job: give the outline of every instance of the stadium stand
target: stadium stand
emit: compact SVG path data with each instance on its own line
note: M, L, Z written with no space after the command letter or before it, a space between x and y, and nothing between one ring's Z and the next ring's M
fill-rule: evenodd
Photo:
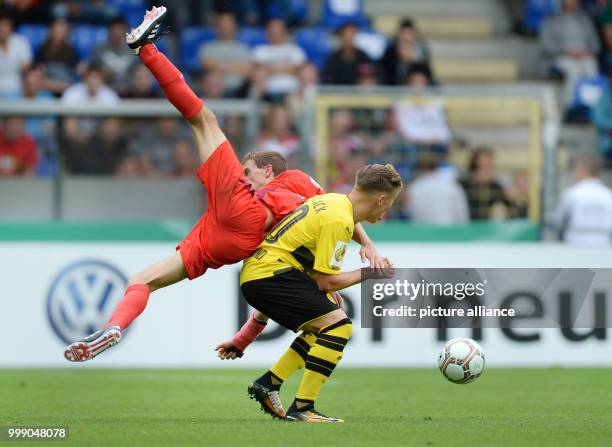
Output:
M519 89L525 83L547 86L554 90L558 103L563 103L563 90L558 81L541 75L541 50L537 38L515 32L523 30L536 35L543 22L558 11L555 1L527 0L522 3L522 25L516 29L506 3L500 0L390 0L341 2L332 0L314 2L273 0L266 3L266 8L254 15L250 5L238 18L243 24L237 30L236 39L251 50L267 42L265 19L281 17L289 26L290 42L295 43L305 54L307 64L295 64L295 78L301 85L288 94L266 95L260 66L253 64L244 87L230 92L219 87L226 75L223 71L207 72L203 70L200 51L202 45L215 40L217 34L210 14L202 13L202 5L187 1L188 12L172 18L173 32L159 42L158 47L179 63L197 90L219 98L227 94L258 101L261 112L256 119L224 111L220 118L241 153L253 147L255 137L265 125L268 98L288 104L288 126L283 132L297 137L300 150L291 149L290 162L294 167L313 166L317 163L309 149L314 137L306 135L314 129L303 103L321 75L327 58L338 48L338 28L348 23L359 27L355 45L369 56L373 66L356 67L355 88L370 88L380 85L433 85L437 88L460 85L489 93L488 87L503 84L505 89ZM407 181L418 176L418 160L424 151L449 160L461 176L468 163L472 147L494 147L496 166L506 187L510 188L515 174L525 168L529 162L519 154L532 144L529 118L518 109L509 108L490 113L487 108L445 106L441 109L453 137L442 145L398 140L394 134L398 129L393 122L393 107L379 105L370 110L351 109L351 129L341 141L349 148L337 169L344 173L321 180L341 188L359 162L393 160ZM81 61L74 69L74 82L80 81L94 49L108 39L107 25L98 21L86 16L71 18L70 41ZM567 119L588 122L598 99L608 97L609 87L604 72L601 76L581 78L577 85ZM573 153L592 152L597 143L595 127L569 124L560 129L559 164L570 158ZM36 171L40 176L54 176L59 170L62 145L44 143L50 138L33 119L27 120L26 129L37 139L41 160ZM145 166L139 154L119 152L126 159L111 164L117 167L116 175L167 176L173 171L170 154L163 166ZM115 11L130 25L136 24L149 2L142 0L112 0L103 13ZM28 40L35 54L47 37L47 24L21 20L16 31ZM139 119L123 118L120 128L124 139L129 142L136 140ZM119 92L124 96L158 97L159 92L142 73L142 85L147 88L140 93ZM606 12L591 2L583 2L584 11L606 22ZM402 46L394 46L404 23L410 23L411 31ZM48 90L44 81L34 96L59 94ZM329 129L332 133L342 128L333 123L330 116ZM58 11L51 3L48 12L50 18ZM168 145L167 152L171 154L173 146ZM198 19L205 16L206 24ZM402 211L397 217L406 218Z

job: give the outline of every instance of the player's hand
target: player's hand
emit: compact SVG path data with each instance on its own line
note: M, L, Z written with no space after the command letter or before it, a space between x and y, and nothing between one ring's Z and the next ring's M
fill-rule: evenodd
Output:
M384 268L383 259L378 253L375 246L371 241L361 246L359 253L362 263L369 262L369 267L375 269L380 268Z
M344 300L340 293L336 291L334 292L332 292L332 296L341 310L344 310Z
M382 268L369 268L362 270L365 271L367 276L366 279L388 279L392 278L395 274L395 267L393 263L389 259L385 257L386 258L382 258Z
M228 340L216 346L215 349L220 360L233 360L237 358L242 357L243 353L236 348L232 340Z

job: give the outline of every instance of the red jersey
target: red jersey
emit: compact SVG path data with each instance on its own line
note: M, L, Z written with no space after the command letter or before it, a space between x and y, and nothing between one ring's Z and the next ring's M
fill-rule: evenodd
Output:
M256 192L256 196L267 206L274 215L272 226L276 225L282 218L293 211L306 200L317 195L325 194L325 192L320 186L312 177L300 170L287 170L277 176L268 184Z
M36 167L38 160L38 154L35 140L30 136L26 134L22 135L18 139L10 141L5 138L4 131L0 129L0 177L5 176L11 176L20 175L28 170Z

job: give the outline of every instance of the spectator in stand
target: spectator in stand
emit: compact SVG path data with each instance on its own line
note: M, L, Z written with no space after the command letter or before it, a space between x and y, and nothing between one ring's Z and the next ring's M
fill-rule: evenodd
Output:
M405 101L399 102L395 105L393 117L396 121L396 126L399 132L410 143L444 146L451 142L452 134L447 119L445 102L440 99L433 99L424 103L418 103ZM426 66L420 64L409 73L406 85L418 92L427 90L430 85L428 76L429 72Z
M10 16L0 12L0 99L15 98L21 96L22 86L21 72L26 69L32 61L32 51L29 42L23 37L13 32L13 22Z
M216 99L223 98L226 91L224 81L224 77L221 71L213 70L205 73L200 80L199 91L200 96L209 99Z
M113 18L117 13L109 1L101 0L63 0L56 2L51 6L52 14L55 18L62 18L77 22L104 23Z
M372 64L363 64L358 67L357 74L357 85L358 85L365 89L374 87L378 85L378 78L376 68L376 66Z
M0 131L0 177L13 176L30 175L34 174L38 161L39 157L36 143L33 137L26 133L24 119L16 117L9 117L4 119L4 124Z
M384 137L378 137L370 136L367 140L367 152L368 158L365 164L380 164L393 163L392 156L388 151L387 142Z
M55 171L57 156L56 123L54 118L48 117L28 117L25 122L26 132L35 138L40 154L42 160L38 167L37 175L52 175ZM24 75L23 84L23 98L42 102L47 101L51 101L55 98L50 91L44 89L44 71L39 65L28 69Z
M171 176L176 177L192 177L198 169L199 165L194 148L190 141L191 140L177 140L172 147L172 158L174 166Z
M230 13L234 15L240 24L252 26L259 26L263 24L268 16L267 12L268 0L234 0L230 1L224 0L211 0L214 10L218 13Z
M604 91L597 104L592 111L592 117L593 123L596 127L598 135L599 151L606 165L612 165L612 92L610 88L604 89Z
M339 48L328 56L322 71L322 81L324 84L341 85L354 85L357 83L360 66L365 65L373 66L370 57L363 51L356 47L355 41L357 35L358 29L353 23L346 23L337 30L337 34L339 38Z
M293 92L286 100L286 102L289 108L293 121L298 121L302 119L305 105L305 98L309 91L310 91L318 85L319 81L319 75L317 67L311 63L306 63L301 68L298 74L299 81L300 83L298 89Z
M602 26L602 50L600 54L600 60L599 58L601 72L608 75L612 74L612 22L605 22Z
M408 69L408 73L406 76L404 84L409 87L417 89L426 89L432 86L433 82L433 76L431 71L428 65L420 63L415 63L410 65Z
M154 79L149 70L142 64L135 64L131 71L130 82L123 95L124 98L139 99L151 99L160 98L160 93L155 84Z
M44 0L9 0L0 2L2 9L8 12L16 23L44 23L49 21L48 12L46 5L46 3L52 3Z
M118 103L120 100L117 94L109 87L105 84L103 72L97 66L91 65L87 69L83 81L66 89L61 98L61 101L67 104L72 104L81 105L86 104L92 106L97 105L112 105ZM63 123L64 134L68 140L83 143L88 140L98 127L100 120L95 118L75 118L71 117L65 119Z
M252 68L249 51L248 47L236 39L237 28L234 15L228 12L218 14L216 23L217 37L214 41L202 45L198 52L203 68L206 72L213 71L221 73L224 84L224 95L232 97L245 95L245 85Z
M174 118L164 117L157 120L149 125L145 125L138 129L138 133L129 143L129 154L137 157L142 160L141 169L152 176L156 173L167 176L171 175L174 168L172 157L172 148L177 141L182 140L190 139L190 132L184 127L180 121Z
M29 67L25 72L23 78L23 98L41 101L46 101L53 100L54 96L49 90L45 89L45 69L41 66L38 65Z
M69 42L70 34L69 24L63 19L57 19L50 25L48 36L46 40L36 53L35 62L44 65L46 74L45 83L46 88L55 94L59 95L74 82L79 58L76 51Z
M90 63L102 68L105 72L108 78L110 86L118 93L123 93L129 84L131 69L138 59L134 57L133 51L125 44L125 37L127 30L127 25L122 18L116 17L109 24L109 36L108 41L95 48L92 54Z
M330 186L330 191L342 194L348 194L353 189L354 185L355 176L358 170L368 163L367 155L362 151L356 152L349 155L346 161L342 166L342 168L337 171L337 176Z
M257 150L273 151L278 152L286 157L298 150L300 142L298 137L292 132L289 113L286 107L280 104L274 104L269 110L265 118L265 124L263 129L258 137L257 146Z
M599 176L599 160L593 156L582 156L575 161L573 171L576 183L563 192L560 201L557 212L557 222L560 239L569 243L600 247L610 245L612 233L612 190L605 185Z
M506 195L513 205L511 216L514 218L527 218L529 209L529 174L527 170L520 170L513 173L512 178L512 182L510 186L506 191Z
M306 56L300 47L290 42L285 23L279 19L273 19L268 22L266 27L268 43L256 46L252 53L252 59L256 66L256 76L262 78L263 92L270 100L279 100L284 99L286 95L296 90L299 86L298 74L301 68L306 61Z
M431 78L431 71L429 68L429 52L424 42L420 39L411 19L407 18L402 21L392 44L388 46L380 62L381 66L381 75L382 83L388 85L402 85L416 65L417 63L427 67L429 74L428 78Z
M339 172L344 172L351 156L351 154L364 152L366 148L365 140L356 132L356 125L353 113L350 110L340 109L332 112L330 125L331 135L329 147L333 159Z
M409 187L408 212L414 222L423 224L442 225L450 225L463 224L469 222L469 210L467 198L463 189L459 183L443 169L440 169L437 157L429 152L422 157L419 168L423 172Z
M561 12L545 20L540 35L541 45L551 67L560 71L565 78L564 99L566 108L572 104L576 83L582 77L589 77L596 76L598 72L596 56L600 48L599 40L595 29L590 17L579 9L578 0L563 0Z
M134 155L128 155L122 159L119 163L115 172L115 176L119 177L130 178L135 178L143 176L143 171L141 168L142 162L140 158Z
M245 117L239 115L227 114L222 116L222 120L220 121L222 129L227 138L232 144L232 146L237 153L244 155L246 152L251 150L252 145L252 141L247 141L246 133Z
M499 182L495 178L494 154L492 150L488 148L480 148L475 150L471 157L467 177L460 182L468 199L470 219L475 220L491 219L494 209L500 205L509 210L511 208L511 204Z
M104 72L101 68L95 65L90 65L87 69L83 81L73 85L66 90L62 96L61 100L66 103L77 104L90 104L95 103L107 105L111 105L119 102L119 98L115 91L105 84Z
M117 118L105 118L96 132L84 140L71 140L62 145L64 160L67 169L71 174L82 175L109 175L115 172L118 165L127 152L127 142L123 130L122 122Z

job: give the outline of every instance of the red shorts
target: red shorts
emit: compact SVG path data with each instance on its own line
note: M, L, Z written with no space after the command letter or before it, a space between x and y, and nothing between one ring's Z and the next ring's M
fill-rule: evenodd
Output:
M226 141L219 146L205 163L196 172L207 193L207 210L184 240L178 246L185 268L190 279L198 278L209 268L215 269L225 265L236 263L250 256L263 239L267 214L265 208L255 195L250 185L244 178L244 170L229 142Z

